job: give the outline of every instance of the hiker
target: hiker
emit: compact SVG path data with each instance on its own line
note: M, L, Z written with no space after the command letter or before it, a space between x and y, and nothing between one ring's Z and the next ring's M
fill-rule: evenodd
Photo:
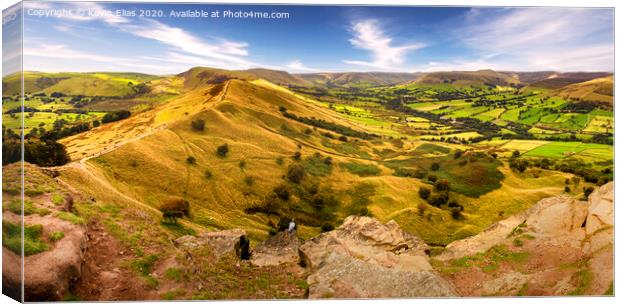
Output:
M293 233L296 229L296 225L294 221L294 219L292 219L289 224L288 229L288 233Z

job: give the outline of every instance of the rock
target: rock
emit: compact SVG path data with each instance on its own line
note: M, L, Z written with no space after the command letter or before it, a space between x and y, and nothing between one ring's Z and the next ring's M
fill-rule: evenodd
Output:
M393 221L384 225L375 219L368 217L350 216L335 230L320 235L306 242L299 247L301 262L311 272L308 278L310 298L324 298L329 297L342 298L435 297L455 295L453 287L434 272L425 253L427 245L418 238L404 231Z
M285 264L294 264L299 262L299 256L298 251L301 243L297 237L296 233L279 232L255 248L251 253L250 262L256 266L271 266Z
M5 247L2 247L2 292L6 295L17 301L21 301L21 275L22 263L19 255L11 251Z
M593 234L596 230L613 225L613 205L614 193L613 182L610 182L591 193L588 199L589 205L586 223L586 234Z
M86 228L82 226L74 225L68 222L52 217L27 219L35 223L43 225L44 229L44 234L55 231L63 231L65 236L56 242L51 249L40 253L25 257L24 262L24 279L25 301L55 301L62 300L63 296L68 292L70 288L80 277L82 270L83 257L86 249L87 237Z
M516 295L519 290L528 280L528 276L518 272L510 272L490 281L484 282L483 287L486 294Z
M248 259L250 254L249 251L249 240L245 231L241 229L230 229L232 230L227 230L203 233L196 237L190 235L186 235L175 240L175 244L181 248L192 249L204 246L208 246L213 250L216 257L219 258L229 253L233 253L241 259Z

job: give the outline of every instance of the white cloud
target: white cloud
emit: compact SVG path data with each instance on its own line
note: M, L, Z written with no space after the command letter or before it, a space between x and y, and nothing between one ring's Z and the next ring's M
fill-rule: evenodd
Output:
M373 19L367 19L354 22L351 27L354 37L349 40L352 45L356 48L370 51L372 56L372 61L348 60L343 60L346 64L363 66L381 69L391 69L400 68L405 61L405 57L408 52L426 47L424 43L414 43L398 46L393 45L393 39L385 33L380 26L378 21Z
M319 70L305 66L301 61L297 60L294 60L289 63L285 66L292 72L316 72Z
M463 41L466 46L476 51L481 63L511 70L554 70L565 71L588 70L600 70L609 71L613 69L613 15L611 10L568 8L554 8L528 8L496 10L492 9L474 9L465 18L466 22L465 26L456 30L455 35Z

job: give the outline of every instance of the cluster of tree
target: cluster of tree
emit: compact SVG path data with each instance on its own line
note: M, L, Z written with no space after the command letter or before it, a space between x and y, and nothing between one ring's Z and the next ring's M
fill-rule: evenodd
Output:
M283 107L280 107L280 111L284 117L298 121L308 125L332 131L340 134L346 136L359 138L364 139L372 139L378 137L377 135L365 132L358 131L345 126L340 125L320 119L313 118L303 117L298 116L292 113L287 112L287 109Z
M450 197L450 183L446 180L442 179L435 182L433 188L427 187L420 187L418 193L421 198L425 200L431 205L437 207L441 207L446 204L451 214L454 219L461 219L462 217L463 206L459 204L456 200Z
M108 123L125 119L131 116L131 112L127 110L118 110L120 111L109 112L104 115L101 120L102 123Z
M23 153L24 161L41 166L57 166L65 164L70 160L64 146L54 140L44 140L34 137L24 138L23 147ZM2 143L3 156L2 163L5 165L22 160L22 142L21 137L10 129L8 129L3 126L2 131L3 142Z
M571 173L583 179L587 182L594 183L601 185L613 180L613 171L611 167L600 170L593 169L592 165L588 164L581 160L577 159L557 160L545 158L535 159L527 159L520 157L520 153L518 151L514 151L509 160L509 165L511 169L523 172L532 167L548 170L555 170L567 173Z
M190 217L190 205L188 201L180 197L170 197L160 205L158 209L162 212L163 219L176 224L178 218L186 217Z

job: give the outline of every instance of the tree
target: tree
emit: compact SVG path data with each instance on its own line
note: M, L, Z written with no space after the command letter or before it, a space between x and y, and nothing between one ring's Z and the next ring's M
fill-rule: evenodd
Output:
M290 196L290 191L289 187L285 183L281 183L273 189L273 191L276 195L276 196L282 200L287 201L289 200Z
M420 197L426 200L428 199L431 193L431 189L430 189L426 187L420 187L418 193Z
M449 191L450 189L450 184L448 180L444 179L440 180L435 183L435 190L439 192L442 191Z
M515 158L519 157L520 155L520 151L516 150L512 152L512 157Z
M223 144L217 148L217 155L221 157L226 157L229 152L229 148L228 144Z
M190 209L189 202L182 198L178 197L171 197L164 202L164 203L160 205L158 209L162 212L164 220L167 220L172 223L176 223L177 218L190 217Z
M430 182L434 182L433 183L437 181L437 176L432 174L431 174L430 175L429 174L427 178Z
M196 158L192 156L189 156L186 160L187 163L191 165L195 165L196 163Z
M304 179L305 175L305 170L303 166L295 163L290 166L289 167L287 173L287 179L292 182L298 184Z
M297 161L301 160L301 156L302 156L301 152L297 151L297 153L296 151L292 157L293 159Z
M191 121L191 126L193 130L198 131L204 131L205 127L205 120L201 119L196 119Z

